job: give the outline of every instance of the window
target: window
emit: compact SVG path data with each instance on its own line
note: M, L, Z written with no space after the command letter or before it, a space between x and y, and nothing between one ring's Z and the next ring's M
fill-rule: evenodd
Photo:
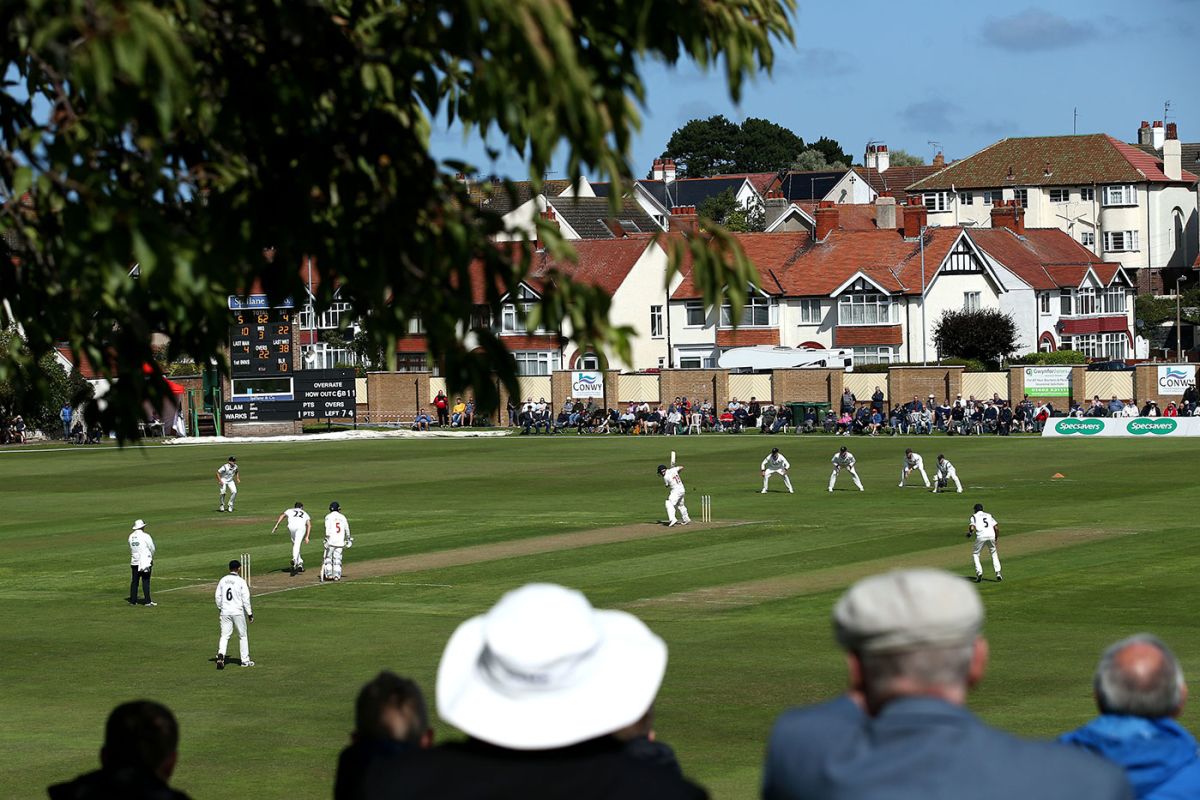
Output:
M652 338L662 338L664 330L664 318L662 305L652 305L650 308L650 334Z
M506 333L523 332L527 331L527 318L536 304L536 299L525 287L520 287L516 299L505 303L501 308L501 330ZM541 333L546 331L540 325L536 330Z
M315 326L315 315L313 306L311 304L306 306L296 314L296 324L299 329L312 330Z
M1095 192L1094 187L1080 187L1080 200L1090 202L1095 200Z
M690 327L702 327L705 323L705 310L701 301L688 301L686 304L686 325Z
M396 353L396 371L401 372L423 372L428 370L427 359L425 353Z
M334 301L327 310L318 315L311 304L307 306L297 314L297 325L303 329L339 329L342 315L350 311L350 303Z
M1060 291L1060 316L1070 316L1072 313L1072 297L1070 289L1064 289Z
M972 292L963 292L963 311L977 311L980 309L981 293L977 291Z
M1053 352L1053 343L1051 339L1043 337L1039 342L1039 352Z
M1101 301L1103 314L1123 314L1127 313L1127 294L1124 287L1114 286L1103 290Z
M711 369L716 367L716 361L711 350L706 349L701 351L695 350L685 350L679 352L677 361L679 369Z
M821 301L818 299L802 299L799 304L800 320L800 324L805 325L813 325L820 324L822 317Z
M589 352L580 357L578 361L578 369L585 370L600 370L600 361L597 355L594 353Z
M973 205L974 195L972 192L958 192L958 203L961 205Z
M1070 190L1065 188L1049 189L1049 199L1051 203L1065 203L1070 201Z
M1096 314L1096 298L1094 289L1089 287L1076 290L1075 295L1075 311L1076 315L1092 315Z
M1050 314L1051 300L1051 296L1049 292L1042 292L1039 296L1039 309L1041 314Z
M923 197L925 205L928 211L935 212L947 211L948 202L948 192L932 192L925 193Z
M1116 206L1137 205L1137 200L1136 191L1134 185L1113 185L1103 187L1103 206Z
M1017 204L1022 207L1028 207L1028 190L1023 188L1018 189L1014 189L1014 198Z
M983 205L992 205L999 204L1002 200L1002 192L999 190L990 190L982 192L982 201Z
M559 354L555 351L521 351L514 354L517 366L517 374L522 376L537 375L548 375L559 367Z
M838 325L885 325L894 323L896 316L893 302L888 296L879 294L844 294L839 299Z
M1063 337L1063 349L1075 349L1091 359L1116 360L1124 360L1127 356L1127 336L1123 333L1107 333L1103 334L1083 334L1072 337Z
M1087 247L1095 247L1095 231L1083 231L1080 235L1080 240L1081 244Z
M422 334L426 332L422 320L418 317L409 320L407 324L407 330L409 334Z
M740 326L753 326L766 327L776 321L776 307L771 298L758 295L752 295L744 306L738 324ZM720 327L732 327L732 313L730 305L723 305L720 314Z
M1112 231L1104 233L1104 250L1107 252L1125 252L1136 251L1138 248L1138 231Z
M702 357L698 356L681 356L679 360L679 369L698 369L702 368Z
M853 347L853 362L855 366L871 364L891 363L893 356L893 349L889 346L869 346L865 347Z

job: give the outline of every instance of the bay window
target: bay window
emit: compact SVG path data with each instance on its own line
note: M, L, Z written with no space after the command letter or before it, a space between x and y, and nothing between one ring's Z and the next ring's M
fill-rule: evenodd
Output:
M897 324L898 314L893 300L885 294L843 294L838 301L838 325L882 325Z
M777 306L770 297L766 297L759 295L751 295L744 306L737 324L741 327L765 327L775 323L777 319ZM720 322L720 327L733 327L733 315L731 307L727 304L721 307Z
M1103 187L1102 202L1103 206L1123 206L1136 205L1137 201L1136 188L1132 185L1111 185Z

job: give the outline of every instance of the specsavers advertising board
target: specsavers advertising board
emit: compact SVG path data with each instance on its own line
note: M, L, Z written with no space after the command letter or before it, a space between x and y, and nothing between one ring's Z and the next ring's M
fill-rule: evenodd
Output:
M1158 395L1181 396L1188 387L1195 387L1196 383L1195 366L1186 364L1159 366L1157 377Z
M1054 367L1024 367L1024 392L1031 397L1044 398L1066 398L1070 396L1072 367L1052 366Z
M1083 418L1051 418L1043 430L1043 436L1088 438L1093 437L1137 437L1148 439L1163 437L1200 436L1200 418L1190 417L1170 417L1096 418L1087 417Z

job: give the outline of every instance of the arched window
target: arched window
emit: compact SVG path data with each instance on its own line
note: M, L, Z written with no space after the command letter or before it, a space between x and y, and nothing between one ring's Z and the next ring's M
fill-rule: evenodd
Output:
M1182 210L1178 207L1173 210L1171 232L1171 250L1178 253L1184 246L1185 239L1184 224L1184 218Z
M1055 342L1052 334L1048 332L1044 332L1040 338L1039 343L1039 351L1044 352L1054 352L1056 348Z
M579 355L574 359L575 369L582 370L599 370L601 367L600 357L594 352L587 352Z

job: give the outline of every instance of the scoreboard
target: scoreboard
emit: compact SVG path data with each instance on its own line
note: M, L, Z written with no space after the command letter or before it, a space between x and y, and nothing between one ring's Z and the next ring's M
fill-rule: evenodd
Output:
M293 353L293 311L289 308L261 308L257 309L237 309L232 311L233 318L229 337L230 343L232 376L256 376L283 375L292 373Z
M329 419L356 419L356 391L354 370L350 369L296 371L292 376L266 379L233 379L233 397L223 405L225 422L266 422Z

